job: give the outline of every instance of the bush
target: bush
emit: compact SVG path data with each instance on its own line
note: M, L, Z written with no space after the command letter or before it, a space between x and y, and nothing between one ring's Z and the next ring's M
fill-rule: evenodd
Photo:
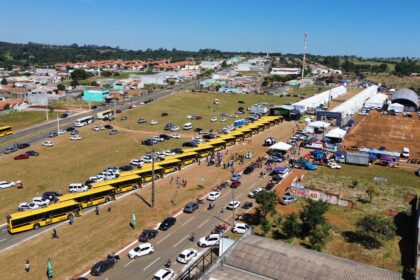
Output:
M310 234L315 230L316 226L326 224L326 221L324 215L327 211L329 207L329 203L322 201L315 201L310 199L306 199L307 204L305 205L301 214L302 226L302 233L305 237Z
M301 227L298 220L298 216L296 213L292 213L288 215L287 215L284 222L283 223L282 228L284 235L285 233L286 238L290 238L298 236L300 233L300 229Z
M11 105L8 103L6 103L3 108L3 110L7 110L10 109Z
M268 236L266 235L271 231L272 227L272 226L271 222L266 219L264 219L261 223L261 228L264 234L264 236Z
M359 220L356 224L359 233L366 235L378 240L390 240L394 238L396 233L396 227L390 219L383 217L372 215L367 215Z
M321 251L325 246L329 237L329 225L326 223L322 224L320 224L316 226L309 237L309 241L311 246L314 250Z

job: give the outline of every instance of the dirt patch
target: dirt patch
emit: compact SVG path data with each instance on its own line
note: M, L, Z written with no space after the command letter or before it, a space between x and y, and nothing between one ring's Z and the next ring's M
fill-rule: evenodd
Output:
M358 115L353 118L356 122L356 124L347 135L343 144L347 147L354 146L360 147L377 148L384 146L390 151L400 152L403 147L410 147L411 158L416 158L420 160L420 141L416 140L420 138L420 118L413 113L413 118L398 116L384 115L376 111L371 111L368 116L365 117Z

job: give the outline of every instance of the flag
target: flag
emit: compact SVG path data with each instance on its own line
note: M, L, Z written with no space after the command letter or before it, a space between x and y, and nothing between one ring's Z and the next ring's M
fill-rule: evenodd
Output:
M51 259L48 259L47 266L47 275L49 279L52 278L53 278L54 274L52 264L50 260Z
M133 226L134 229L136 226L136 216L134 212L132 215L131 225Z

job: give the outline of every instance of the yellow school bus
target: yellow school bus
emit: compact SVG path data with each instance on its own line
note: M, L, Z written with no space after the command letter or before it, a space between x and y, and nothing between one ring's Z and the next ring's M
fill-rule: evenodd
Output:
M59 222L70 219L72 217L81 215L80 207L79 203L73 200L68 200L68 201L56 203L50 205L44 208L33 210L26 210L28 211L14 213L7 216L7 220L8 230L11 234L36 229L40 227Z
M74 200L79 203L79 204L82 209L107 202L115 199L115 188L109 185L101 186L102 187L93 188L85 192L66 194L58 197L59 202L69 201L70 200Z
M115 191L114 191L116 194L129 191L134 190L140 187L142 182L142 180L140 176L136 175L132 175L128 176L121 176L115 179L92 183L91 185L91 189L108 185L114 187Z
M258 125L257 125L253 123L250 124L245 127L249 130L251 130L252 135L254 135L258 133L259 132L259 128Z
M164 174L172 173L173 172L181 170L182 164L181 160L177 159L165 158L165 160L158 162L156 164L164 169Z
M239 131L243 133L245 138L248 138L252 136L252 129L246 126L237 130L238 131Z
M10 135L14 133L12 127L10 126L3 126L1 127L0 128L0 137L4 137L8 135Z
M231 132L227 135L234 136L235 138L236 143L237 143L244 140L244 133L243 133L238 130L236 130Z
M226 148L227 144L225 140L219 137L219 138L210 139L209 141L204 144L206 144L210 145L214 147L214 151L218 151L222 150Z
M192 148L185 151L188 152L194 152L198 154L198 157L202 158L207 157L215 150L213 146L211 145L206 144L208 143L205 143L198 145L198 147Z
M236 142L236 138L233 136L231 136L227 134L228 135L224 135L219 138L220 139L224 140L226 143L226 147L228 147L234 145Z
M199 155L196 152L190 151L185 150L183 153L174 155L175 156L169 156L165 158L168 159L176 159L181 161L181 166L183 167L191 164L197 162L198 158Z
M163 177L164 172L164 168L161 167L157 164L160 162L155 162L154 167L154 172L152 166L152 163L145 164L138 170L129 171L122 174L120 174L120 177L124 175L136 175L140 177L142 182L142 183L152 181L153 177L152 175L153 171L154 173L155 179L159 179Z

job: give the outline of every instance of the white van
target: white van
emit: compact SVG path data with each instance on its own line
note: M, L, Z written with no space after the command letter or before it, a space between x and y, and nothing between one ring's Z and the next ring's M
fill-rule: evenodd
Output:
M410 152L409 148L405 147L404 147L401 154L402 157L406 158L410 157Z
M88 186L84 185L81 183L73 183L69 185L69 192L83 192L88 190Z
M193 128L192 123L186 123L183 125L183 129L185 130L189 130Z

